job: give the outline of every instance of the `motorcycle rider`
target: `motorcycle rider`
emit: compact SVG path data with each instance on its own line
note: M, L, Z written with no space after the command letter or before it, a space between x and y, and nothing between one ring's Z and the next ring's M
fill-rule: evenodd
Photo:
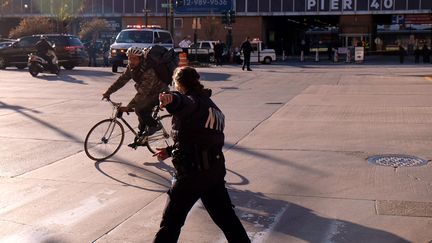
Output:
M127 50L126 54L128 58L128 64L125 71L108 89L103 95L103 98L109 99L110 95L123 87L126 83L132 79L135 81L135 88L137 92L135 96L127 106L118 108L120 112L129 112L134 110L138 117L139 125L139 135L144 135L148 136L153 134L161 128L157 122L152 116L152 109L157 105L159 101L158 97L159 93L169 91L168 84L167 84L158 78L154 70L146 60L146 56L148 52L147 48L144 52L140 47L131 47Z
M38 56L42 58L48 62L48 66L50 67L52 66L52 62L51 57L48 56L48 51L50 50L54 51L54 49L50 43L48 41L46 36L42 35L40 38L40 39L35 45L35 47L37 51L36 53L37 55Z

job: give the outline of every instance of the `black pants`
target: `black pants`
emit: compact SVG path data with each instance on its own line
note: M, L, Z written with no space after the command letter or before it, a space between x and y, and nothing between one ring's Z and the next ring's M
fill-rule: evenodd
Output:
M160 228L155 237L154 243L168 243L177 242L180 234L181 228L184 224L188 213L199 198L212 219L223 232L229 243L237 243L250 242L246 232L235 213L222 175L218 179L211 175L204 173L200 174L186 177L175 182L168 192L169 197L164 212Z
M152 114L153 108L158 104L156 103L149 103L149 104L143 107L137 108L136 107L135 112L138 117L139 125L138 127L140 131L145 131L146 126L156 126L157 124L157 122L154 118L153 120Z
M250 53L244 53L244 59L242 68L243 70L246 66L248 70L249 68L250 70Z

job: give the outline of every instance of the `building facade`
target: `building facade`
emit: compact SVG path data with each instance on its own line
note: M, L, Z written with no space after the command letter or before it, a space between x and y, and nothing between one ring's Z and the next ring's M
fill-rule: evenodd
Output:
M239 46L246 36L263 40L265 45L275 49L279 53L296 54L306 45L307 49L318 47L322 48L340 46L365 45L369 51L386 52L395 50L400 43L410 50L417 45L431 45L432 31L432 0L231 0L185 0L183 7L175 9L172 19L168 6L171 1L165 0L0 0L0 34L5 37L11 28L18 23L21 18L31 16L47 16L55 18L62 14L67 14L75 17L79 20L91 18L106 18L112 27L112 31L105 34L102 38L111 38L120 30L130 24L138 24L159 25L165 28L173 30L173 36L176 44L185 36L193 37L195 33L198 39L228 41L228 29L221 22L220 6L227 6L236 11L235 23L230 26L232 37L232 47ZM79 31L79 23L71 31L75 33Z

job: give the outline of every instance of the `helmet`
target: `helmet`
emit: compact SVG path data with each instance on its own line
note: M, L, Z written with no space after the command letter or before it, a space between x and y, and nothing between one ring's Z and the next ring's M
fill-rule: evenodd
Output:
M126 54L128 57L131 53L132 55L141 56L139 57L143 56L143 50L140 48L135 46L131 46L133 47L128 48Z

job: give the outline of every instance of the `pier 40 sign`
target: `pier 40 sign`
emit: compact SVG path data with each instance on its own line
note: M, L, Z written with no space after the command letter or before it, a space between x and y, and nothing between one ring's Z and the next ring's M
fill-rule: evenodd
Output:
M372 10L370 11L379 10L394 10L395 2L396 0L368 0L370 1L365 0L361 1L349 0L306 0L306 11L343 11L366 10ZM357 2L357 6L355 5Z

